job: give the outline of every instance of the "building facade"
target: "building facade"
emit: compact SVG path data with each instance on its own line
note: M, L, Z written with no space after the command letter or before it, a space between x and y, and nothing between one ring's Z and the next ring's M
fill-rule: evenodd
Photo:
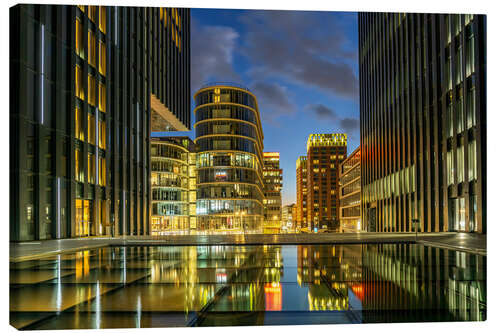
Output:
M296 215L297 229L302 232L305 232L311 230L311 226L307 219L307 156L300 156L296 162L296 193L297 199L296 206Z
M413 231L412 220L418 220L419 230L425 232L459 231L485 233L486 229L486 17L482 15L411 14L399 13L359 13L359 26L360 99L362 208L363 216L369 231Z
M317 231L321 229L326 229L334 231L339 231L339 218L340 214L338 172L341 163L346 158L347 146L347 135L342 133L334 133L330 134L310 134L307 143L307 222L310 223L310 231Z
M359 146L340 164L339 173L339 187L340 209L340 232L359 232L365 230L363 227L361 217L361 152Z
M151 235L156 236L171 234L188 234L190 230L196 228L196 172L195 167L196 153L194 143L187 137L156 137L151 139Z
M10 167L11 171L10 186L10 239L14 241L110 235L149 235L150 197L149 177L150 173L150 132L157 122L168 122L170 130L190 128L189 76L190 42L190 9L47 5L33 5L23 4L10 8Z
M287 205L283 206L282 211L282 219L281 217L282 223L282 229L286 231L287 232L295 232L294 214L295 204L289 204L291 205Z
M197 228L199 232L214 233L220 232L231 233L249 233L262 232L264 212L263 159L263 134L259 111L256 97L247 89L236 85L220 84L214 84L200 89L194 96L196 106L194 110L196 121L195 125L196 137L195 141L198 150L196 163L197 173Z
M280 162L279 152L263 152L263 170L264 192L265 197L264 200L264 233L279 233L281 229L282 223L281 209L282 205L282 193L283 171L280 167L279 160Z

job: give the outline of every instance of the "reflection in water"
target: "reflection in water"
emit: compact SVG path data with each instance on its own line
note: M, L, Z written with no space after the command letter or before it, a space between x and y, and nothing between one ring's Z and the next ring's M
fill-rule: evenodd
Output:
M358 245L346 245L250 246L110 247L56 256L50 258L11 264L10 308L12 326L25 329L93 328L289 324L427 321L471 321L486 320L485 257L448 250L405 244L378 244Z

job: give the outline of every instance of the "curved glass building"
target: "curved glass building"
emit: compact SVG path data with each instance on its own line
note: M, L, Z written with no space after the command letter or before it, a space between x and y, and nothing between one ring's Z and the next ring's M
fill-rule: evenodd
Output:
M215 84L200 89L194 96L196 106L194 112L196 121L194 125L196 133L197 157L196 163L197 175L197 193L196 198L197 228L198 232L215 233L219 232L234 233L250 233L261 232L264 212L263 205L263 174L262 170L263 152L263 133L258 108L257 99L248 89L225 84Z
M190 175L194 173L194 165L190 168L190 154L192 154L194 144L188 137L163 137L161 138L152 138L151 149L151 200L152 204L151 211L151 234L157 236L175 233L188 233L190 228L190 215L195 215L190 209L190 202L193 202L194 187L190 181Z

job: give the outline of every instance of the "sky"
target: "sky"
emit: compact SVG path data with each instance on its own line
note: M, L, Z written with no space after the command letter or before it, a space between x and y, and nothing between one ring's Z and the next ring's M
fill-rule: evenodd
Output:
M306 142L310 133L347 133L348 153L352 152L359 144L359 109L357 13L339 12L261 10L191 9L191 82L192 96L204 83L216 81L229 81L248 87L257 97L264 135L264 151L276 151L280 153L280 165L283 170L283 205L294 203L296 199L296 182L295 163L298 157L306 154ZM194 132L177 132L176 135L188 135L194 139Z

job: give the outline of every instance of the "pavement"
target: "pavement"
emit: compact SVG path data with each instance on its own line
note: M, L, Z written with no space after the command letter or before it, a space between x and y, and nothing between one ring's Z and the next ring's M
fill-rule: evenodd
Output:
M10 262L16 262L42 258L48 256L94 248L110 246L167 245L173 246L192 245L253 245L276 244L288 245L307 244L351 244L374 243L418 243L424 245L457 250L486 256L486 235L481 234L446 232L447 233L426 233L415 236L415 233L350 233L294 234L275 234L205 235L183 235L149 236L101 237L77 238L71 239L10 242Z

